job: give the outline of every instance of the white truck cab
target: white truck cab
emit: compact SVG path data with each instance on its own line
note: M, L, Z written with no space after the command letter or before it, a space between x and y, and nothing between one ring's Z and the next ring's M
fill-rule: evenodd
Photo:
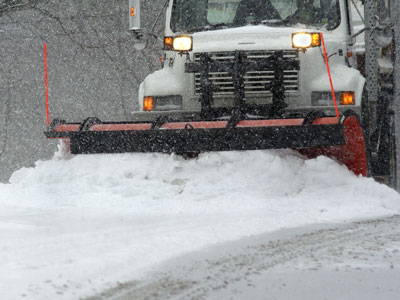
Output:
M191 62L200 62L200 53L206 53L208 58L219 63L233 62L236 53L244 53L245 57L253 62L261 62L279 52L284 60L298 61L298 68L283 68L282 84L280 88L284 94L285 106L281 108L284 114L305 116L311 110L321 111L327 115L336 115L322 44L324 40L338 108L340 113L350 108L359 114L365 80L355 66L352 18L350 0L170 0L166 10L165 38L163 68L147 76L140 86L139 93L139 112L133 112L134 119L154 119L164 115L171 116L186 113L199 113L202 108L201 101L204 83L200 72L188 72L187 64ZM274 69L246 69L243 79L243 100L250 108L273 103ZM232 73L210 70L207 77L212 87L212 95L209 105L213 108L232 108L235 102L235 86Z

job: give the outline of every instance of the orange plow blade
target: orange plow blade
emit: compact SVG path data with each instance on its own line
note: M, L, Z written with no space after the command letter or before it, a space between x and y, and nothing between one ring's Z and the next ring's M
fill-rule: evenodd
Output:
M343 127L342 131L345 139L345 144L331 147L301 149L300 152L310 158L313 158L322 155L330 157L345 165L353 172L357 175L368 176L368 160L365 142L364 134L358 118L354 115L345 117L342 123Z
M81 123L69 123L62 121L54 121L45 133L48 138L62 139L69 148L72 154L143 152L182 153L196 153L212 151L230 151L272 149L281 149L285 148L294 149L311 158L321 155L329 156L344 164L356 174L366 176L368 171L366 150L363 132L356 114L347 113L339 120L335 117L295 118L283 119L247 119L240 121L232 128L226 120L159 120L152 122L103 122L94 118L88 119Z

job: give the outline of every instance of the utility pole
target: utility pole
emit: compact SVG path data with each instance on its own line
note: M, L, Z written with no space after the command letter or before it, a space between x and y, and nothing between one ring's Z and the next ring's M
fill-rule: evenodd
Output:
M399 1L390 2L394 5L395 14L394 12L394 26L395 64L394 77L395 91L393 107L395 123L395 132L396 160L396 190L400 192L400 138L399 134L400 130L400 5Z
M366 29L365 34L365 57L366 83L367 92L368 92L369 119L370 125L369 123L370 132L373 132L376 128L376 106L378 98L378 81L377 74L378 76L377 61L377 48L374 39L373 33L376 27L377 4L378 0L364 0L364 24ZM366 138L370 139L370 136Z

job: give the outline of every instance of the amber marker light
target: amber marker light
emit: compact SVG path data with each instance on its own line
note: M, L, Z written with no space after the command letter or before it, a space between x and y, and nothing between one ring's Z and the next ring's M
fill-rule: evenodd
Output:
M318 33L313 33L311 34L312 40L312 46L315 47L319 47L321 45L321 41L320 34Z
M173 37L164 37L164 50L172 50L173 46Z
M342 92L341 95L341 104L344 105L354 105L355 103L355 96L354 92Z
M131 15L132 17L135 16L135 7L132 6L131 9Z
M143 110L146 111L150 111L154 110L155 105L154 102L154 97L149 96L145 96L147 97L144 97L143 102Z

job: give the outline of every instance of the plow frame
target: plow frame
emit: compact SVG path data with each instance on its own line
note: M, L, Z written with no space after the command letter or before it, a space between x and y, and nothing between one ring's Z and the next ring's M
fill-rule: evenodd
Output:
M160 117L153 121L141 122L102 122L96 118L89 118L81 123L69 123L55 119L44 134L49 138L63 139L72 154L116 153L133 152L152 152L190 154L211 151L254 150L291 148L299 150L305 155L312 157L318 155L328 155L347 165L356 174L367 175L367 163L363 132L358 117L355 113L345 113L341 119L337 117L327 117L322 111L311 111L305 116L288 115L284 110L287 105L285 101L285 91L283 79L283 67L299 70L299 63L296 59L284 59L282 51L278 51L260 63L249 60L244 52L236 51L234 61L221 63L210 58L207 53L200 53L200 62L186 62L185 71L189 73L201 72L201 111L199 115L188 118L171 119L167 117ZM266 69L274 71L274 79L266 88L272 92L272 104L255 107L245 104L244 77L247 72L255 68L262 70ZM211 106L215 89L208 77L210 71L228 72L232 78L234 86L234 107L219 110ZM256 115L248 116L249 111ZM354 149L361 147L360 151Z
M84 130L79 130L80 124L62 124L54 125L45 133L48 138L70 139L70 150L72 154L114 153L133 152L191 153L197 153L207 151L252 150L287 148L297 149L302 148L335 146L345 144L345 140L342 132L343 128L342 124L336 123L334 119L328 118L329 122L317 125L303 125L304 119L274 120L252 120L240 122L235 128L226 128L227 121L207 121L209 128L196 128L197 122L175 122L176 126L181 128L172 129L168 128L151 129L151 123L98 123ZM130 125L147 126L148 130L129 130ZM107 127L113 130L98 130L100 125ZM75 127L75 130L68 131L67 127ZM247 127L248 123L255 126ZM115 130L118 126L121 130Z

